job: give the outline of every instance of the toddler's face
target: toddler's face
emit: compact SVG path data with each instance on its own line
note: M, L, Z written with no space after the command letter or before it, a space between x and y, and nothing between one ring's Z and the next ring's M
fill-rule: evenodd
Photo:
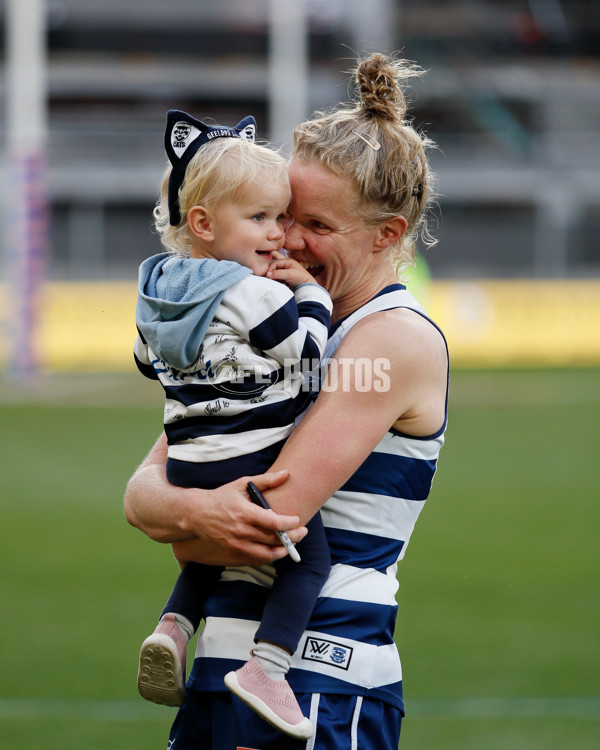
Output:
M251 269L255 275L264 276L272 259L271 253L283 247L287 226L289 222L287 208L291 198L290 187L286 184L255 184L248 186L242 196L234 201L225 201L216 206L211 213L211 226L214 238L210 250L211 256L221 260L233 260Z

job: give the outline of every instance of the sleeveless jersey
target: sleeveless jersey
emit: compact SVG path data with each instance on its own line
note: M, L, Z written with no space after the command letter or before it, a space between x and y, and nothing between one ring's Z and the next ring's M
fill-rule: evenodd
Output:
M414 526L430 491L444 437L445 419L442 428L430 437L415 438L390 429L349 480L322 506L321 513L331 552L332 566L329 577L321 592L308 626L294 655L288 681L295 692L351 694L368 696L391 703L403 711L401 663L393 637L397 610L397 564L403 558ZM256 567L227 568L205 608L206 625L199 638L189 687L198 690L223 690L223 675L248 658L273 572L270 566ZM374 312L403 307L413 310L431 322L423 309L403 286L398 284L385 289L368 303L338 324L328 342L324 357L331 357L342 339L359 320Z

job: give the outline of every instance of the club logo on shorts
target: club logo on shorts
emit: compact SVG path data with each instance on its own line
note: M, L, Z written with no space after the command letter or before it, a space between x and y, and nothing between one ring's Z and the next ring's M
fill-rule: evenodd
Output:
M348 671L353 651L352 648L343 644L311 637L307 637L302 654L302 659L326 664L346 670Z

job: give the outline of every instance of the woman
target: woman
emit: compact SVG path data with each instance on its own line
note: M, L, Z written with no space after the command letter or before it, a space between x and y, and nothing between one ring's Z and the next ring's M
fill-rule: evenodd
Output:
M396 570L431 486L446 424L448 358L444 337L398 280L396 269L412 262L416 235L428 240L426 209L432 199L432 180L425 152L431 144L405 121L404 82L420 72L414 65L375 54L358 64L359 102L318 117L297 127L289 170L294 221L285 240L288 254L305 265L333 298L333 325L325 355L332 359L319 397L287 441L270 474L254 479L276 512L270 513L249 504L243 479L209 493L168 487L164 474L165 440L163 436L130 482L126 496L127 519L154 539L172 542L178 559L230 565L271 563L284 554L273 531L287 529L295 542L306 533L302 527L320 508L332 556L332 569L293 661L288 678L302 708L317 728L310 748L397 749L403 711L401 666L394 642ZM235 566L224 575L206 606L206 621L188 686L188 699L172 727L172 748L307 748L306 742L289 739L252 717L250 710L223 692L222 675L246 659L264 599L265 571Z

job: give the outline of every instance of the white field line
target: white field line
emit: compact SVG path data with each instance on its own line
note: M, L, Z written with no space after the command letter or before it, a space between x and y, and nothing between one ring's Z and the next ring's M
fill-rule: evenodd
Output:
M469 720L504 718L550 719L577 719L600 720L600 698L570 697L543 697L491 698L414 699L407 702L407 715L413 719L442 719L449 718ZM91 720L114 722L149 720L163 721L175 717L175 710L148 704L140 700L122 700L114 701L40 698L34 699L20 699L0 698L0 720L42 720L46 719Z
M119 700L115 701L101 700L58 699L46 698L18 699L2 698L0 702L0 720L13 719L29 719L33 720L50 719L76 719L110 721L118 722L123 721L153 720L162 721L170 716L174 718L175 710L148 704L143 701L131 700Z
M600 720L600 698L570 697L531 697L497 698L421 699L407 702L407 714L417 718L445 718L486 719L512 717L517 718L584 718Z

